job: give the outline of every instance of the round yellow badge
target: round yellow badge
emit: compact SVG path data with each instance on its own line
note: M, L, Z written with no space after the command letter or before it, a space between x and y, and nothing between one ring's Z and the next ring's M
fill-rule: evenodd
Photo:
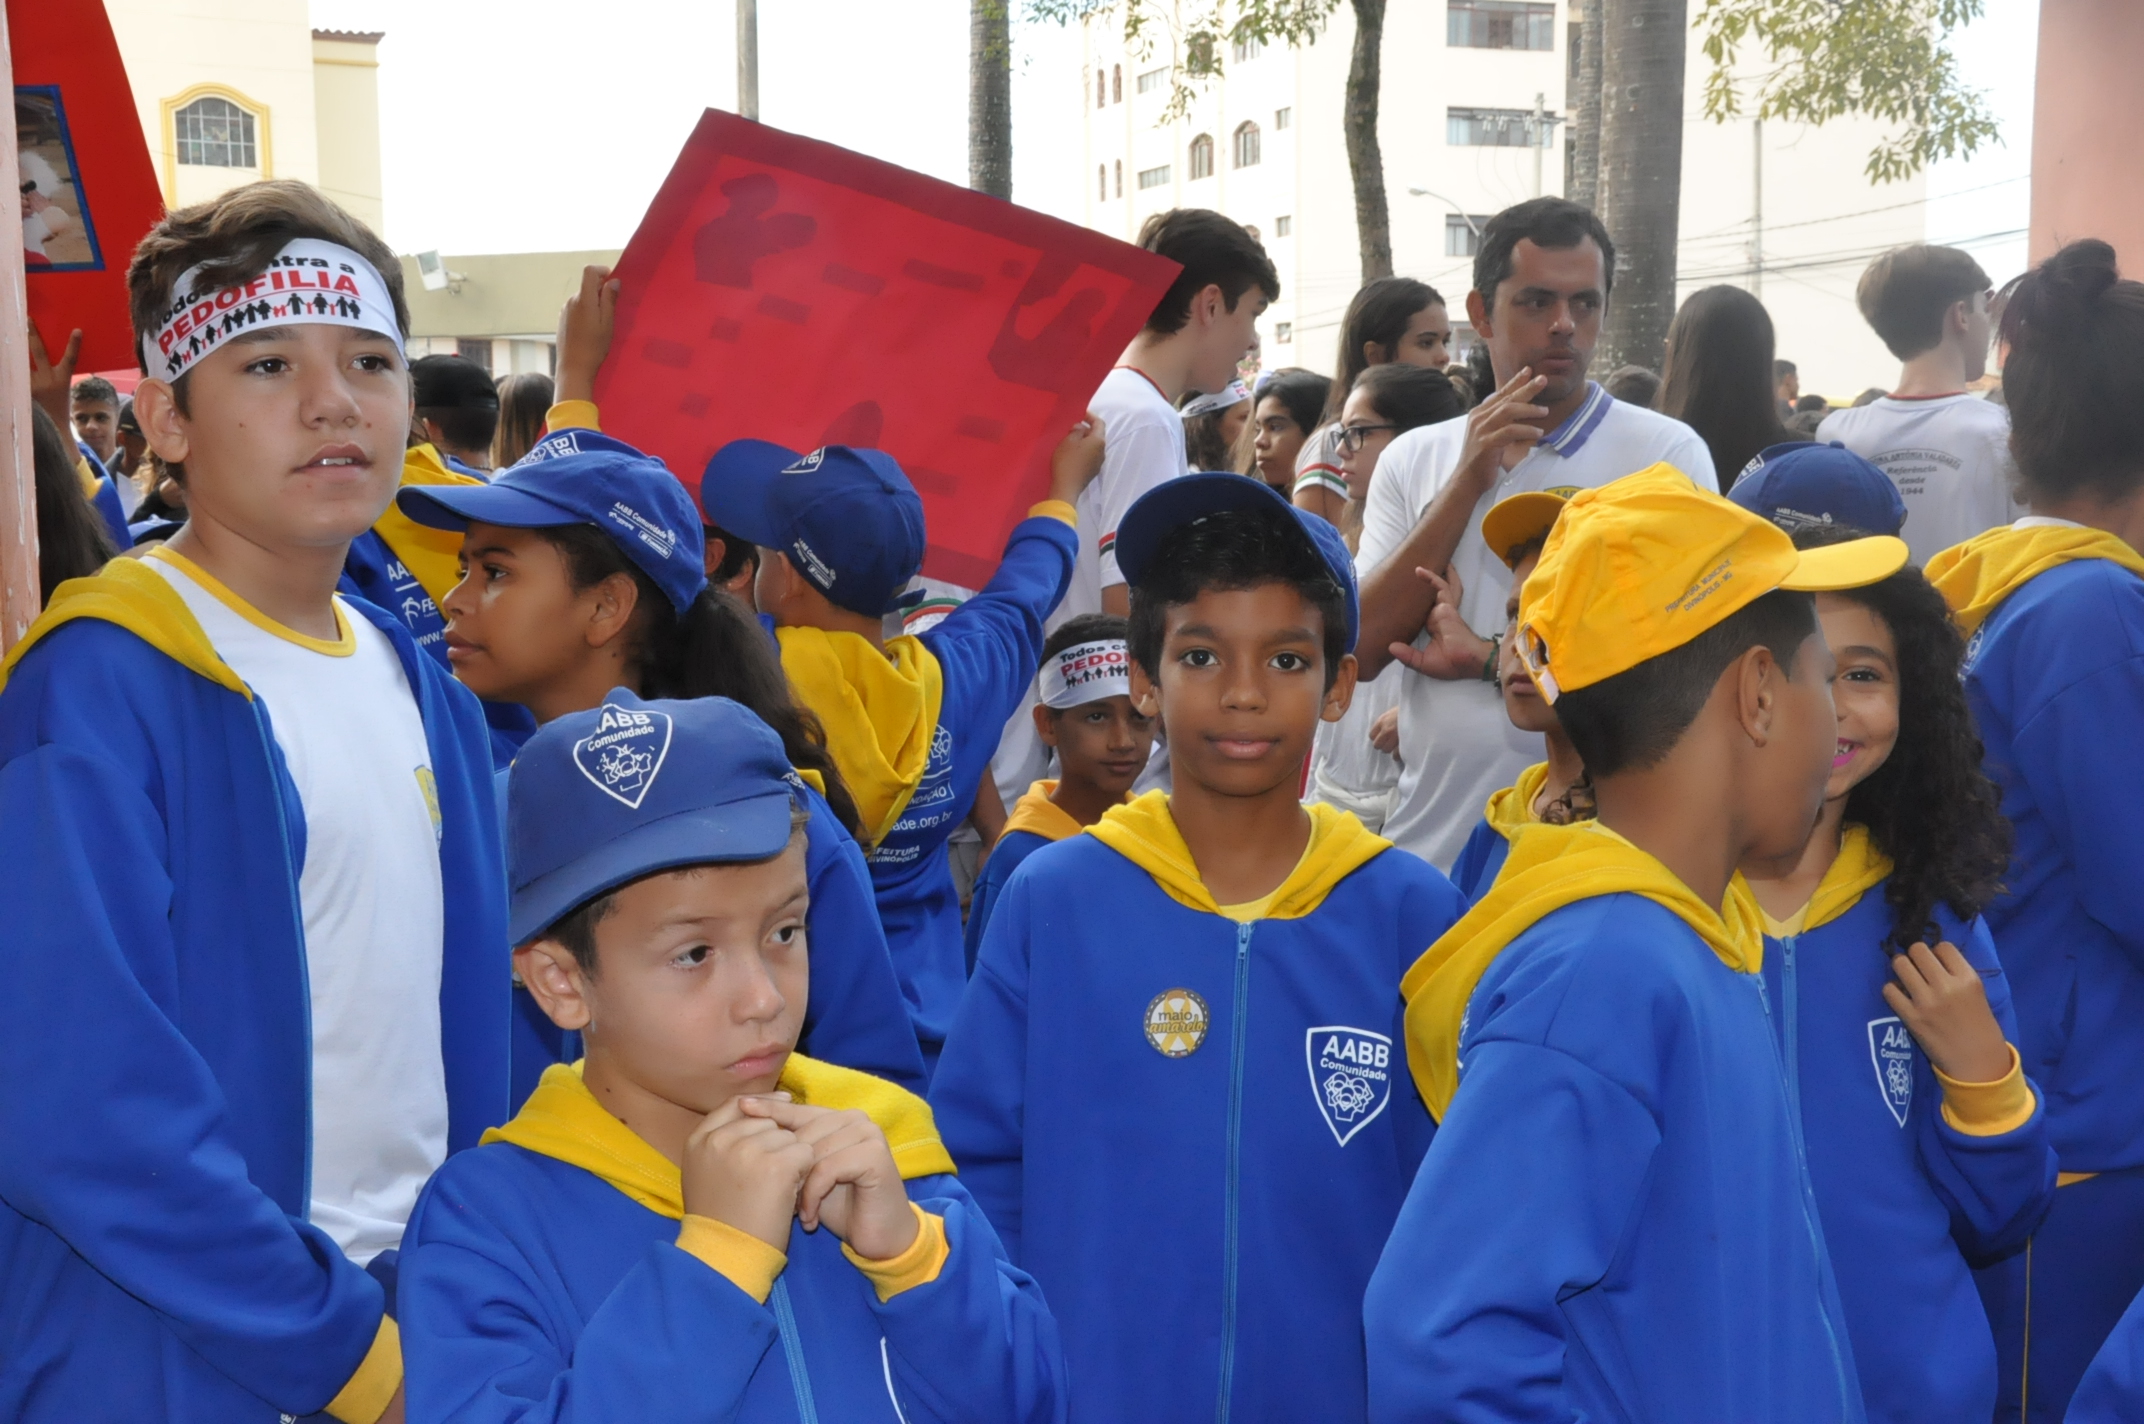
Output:
M1210 1015L1206 1000L1190 989L1174 988L1157 995L1149 1005L1144 1018L1145 1033L1151 1045L1163 1055L1174 1058L1187 1056L1199 1048L1208 1032Z

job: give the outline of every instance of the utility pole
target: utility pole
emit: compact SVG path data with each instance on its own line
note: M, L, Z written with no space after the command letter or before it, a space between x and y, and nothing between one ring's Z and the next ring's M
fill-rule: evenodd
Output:
M1529 129L1529 137L1533 151L1532 160L1532 196L1538 198L1542 195L1543 171L1543 153L1547 131L1545 115L1545 94L1538 92Z
M1752 231L1750 242L1750 293L1761 301L1763 289L1763 142L1762 121L1760 117L1752 123L1753 145L1753 198Z
M757 30L757 0L735 0L737 51L737 113L744 118L757 121L760 115Z

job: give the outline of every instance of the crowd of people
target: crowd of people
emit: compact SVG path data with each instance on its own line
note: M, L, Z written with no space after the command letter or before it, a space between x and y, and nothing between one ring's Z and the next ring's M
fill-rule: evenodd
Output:
M1683 302L1661 371L1590 372L1617 268L1614 237L1585 206L1541 197L1483 224L1455 360L1453 306L1411 277L1369 282L1347 307L1334 375L1248 363L1279 276L1253 232L1205 209L1158 214L1139 239L1181 271L1051 457L1048 482L980 590L924 581L925 506L887 452L734 439L698 471L666 468L597 407L621 287L595 266L562 311L555 381L409 354L400 267L377 236L307 184L266 180L166 216L133 253L128 290L145 373L129 400L32 339L42 615L0 666L0 861L14 888L0 961L23 1009L0 1059L0 1418L26 1421L1143 1420L2124 1421L2144 1408L2144 903L2119 805L2144 779L2131 727L2144 697L2144 299L2103 242L2077 241L1999 292L1967 253L1915 245L1870 266L1859 306L1902 365L1897 387L1845 410L1808 411L1761 302L1722 286Z

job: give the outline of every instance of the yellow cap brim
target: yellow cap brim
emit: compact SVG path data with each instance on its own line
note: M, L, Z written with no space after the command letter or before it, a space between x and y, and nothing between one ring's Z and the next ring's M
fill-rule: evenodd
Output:
M1543 491L1516 494L1497 503L1484 515L1481 530L1484 541L1495 555L1509 568L1515 568L1518 561L1511 552L1544 537L1556 522L1567 502L1566 496Z
M1843 590L1870 586L1901 570L1911 556L1906 542L1894 536L1874 536L1800 551L1797 566L1779 584L1782 589L1811 592Z

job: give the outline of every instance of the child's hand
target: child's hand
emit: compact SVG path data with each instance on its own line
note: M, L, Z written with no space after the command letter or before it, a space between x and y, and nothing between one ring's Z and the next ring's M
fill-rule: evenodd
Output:
M1083 420L1072 428L1053 452L1050 498L1070 503L1100 474L1105 445L1105 423L1102 418L1090 411Z
M1988 1004L1980 976L1953 945L1945 941L1932 949L1920 942L1891 959L1896 982L1883 985L1883 995L1936 1067L1956 1082L1987 1083L2003 1079L2010 1067L2009 1047Z
M555 396L558 401L572 400L593 401L595 378L610 348L614 330L616 305L620 287L607 266L591 265L584 268L579 291L565 302L559 322Z
M1399 751L1398 710L1395 706L1383 712L1372 722L1368 732L1368 738L1373 748L1387 755L1397 756Z
M51 358L40 332L34 321L28 324L27 336L30 361L30 390L33 402L45 409L63 437L70 452L74 450L75 436L71 414L71 385L83 341L83 331L73 330L66 346L57 361Z
M751 1111L753 1106L781 1100L740 1096L709 1115L688 1138L681 1167L684 1208L687 1213L716 1219L754 1236L778 1250L786 1251L800 1188L815 1159L812 1147L775 1121Z
M1442 576L1418 567L1415 574L1430 585L1437 595L1424 626L1431 639L1426 647L1417 648L1411 643L1393 642L1388 650L1392 657L1414 672L1440 680L1471 680L1480 678L1494 645L1475 635L1460 616L1459 603L1464 591L1456 568L1447 568Z
M883 1131L863 1111L838 1111L763 1098L744 1100L744 1110L785 1126L813 1150L813 1161L798 1198L797 1219L809 1231L822 1224L860 1256L873 1261L891 1260L912 1246L919 1227Z

